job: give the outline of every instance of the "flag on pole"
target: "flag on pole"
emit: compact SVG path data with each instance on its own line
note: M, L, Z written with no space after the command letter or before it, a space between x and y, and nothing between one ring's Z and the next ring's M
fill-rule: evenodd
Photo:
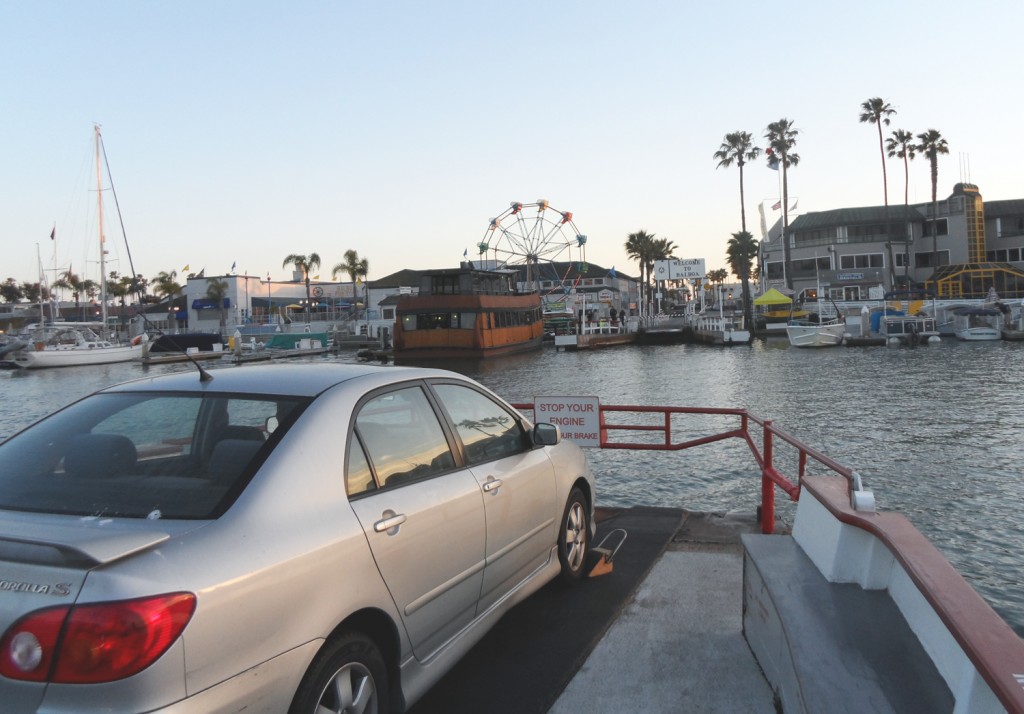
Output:
M608 276L613 279L617 277L616 271L614 266L612 266L610 270L608 272Z
M772 210L778 210L780 209L782 204L781 199L780 200L775 202L772 207Z
M235 272L236 266L236 261L233 261L231 268L231 273Z
M467 258L468 256L468 248L464 250L463 258Z
M186 264L182 269L183 272L185 272L189 271L190 267L190 264Z
M768 158L768 167L772 170L779 171L779 159L775 156L772 148L766 149L766 154Z
M50 237L51 240L55 240L55 233L56 231L55 224L51 232Z

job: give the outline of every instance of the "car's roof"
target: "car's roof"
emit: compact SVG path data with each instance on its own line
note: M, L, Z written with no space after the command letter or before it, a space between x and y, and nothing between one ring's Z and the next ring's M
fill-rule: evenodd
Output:
M102 392L149 391L188 392L221 392L312 397L337 384L366 377L380 377L388 374L393 375L393 381L432 377L461 377L455 373L446 370L406 367L335 363L272 363L268 364L239 366L208 370L213 379L202 383L199 371L193 369L133 380L107 388Z

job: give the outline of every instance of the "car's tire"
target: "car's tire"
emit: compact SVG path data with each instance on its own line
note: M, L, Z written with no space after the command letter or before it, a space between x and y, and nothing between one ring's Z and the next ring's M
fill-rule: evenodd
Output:
M585 573L590 542L589 512L587 500L581 490L577 487L572 489L563 512L558 539L558 554L561 566L561 575L563 580L570 583L580 580Z
M302 680L289 710L290 714L313 714L317 712L358 712L362 714L385 714L389 711L387 668L379 649L371 639L360 633L353 632L340 635L327 643L313 661Z

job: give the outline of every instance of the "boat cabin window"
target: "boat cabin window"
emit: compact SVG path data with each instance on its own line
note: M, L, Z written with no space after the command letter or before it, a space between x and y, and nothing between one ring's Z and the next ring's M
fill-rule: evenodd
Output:
M439 329L471 329L475 328L476 315L471 312L430 312L402 316L402 326L405 331Z

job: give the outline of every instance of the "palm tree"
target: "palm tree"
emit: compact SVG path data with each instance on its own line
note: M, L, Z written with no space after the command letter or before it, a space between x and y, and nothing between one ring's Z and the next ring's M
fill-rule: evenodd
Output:
M320 266L321 260L318 254L314 252L309 254L308 256L299 254L291 254L286 257L282 264L282 269L291 263L297 270L301 271L304 277L306 296L306 306L307 318L310 301L310 272Z
M122 276L116 271L111 271L108 276L108 292L112 297L117 299L121 308L125 307L127 297L131 292L132 281L130 277Z
M759 249L758 242L747 230L732 234L727 247L727 262L734 275L741 280L744 317L744 324L747 329L751 329L753 325L753 316L750 289L750 282L752 271Z
M653 276L655 261L662 260L667 260L674 257L673 253L676 248L673 242L667 239L652 239L650 249L647 259L646 268L646 272L649 280ZM656 293L656 284L654 287Z
M227 296L229 291L229 285L227 281L219 278L214 278L207 281L205 298L217 305L219 314L219 322L222 332L226 325L226 315L224 305L224 300Z
M629 234L624 246L628 256L638 262L640 271L640 306L645 305L646 267L649 261L649 257L653 250L654 234L649 234L643 229L637 232Z
M176 281L177 271L172 270L171 272L162 271L157 274L157 276L149 281L154 288L153 292L157 295L171 302L174 297L182 291L182 286Z
M361 277L365 278L368 274L368 260L365 258L360 258L357 251L351 249L344 252L344 261L335 265L332 269L332 279L336 278L339 273L343 272L347 273L353 284L354 298L358 298L355 288L357 279ZM364 298L364 310L369 308Z
M798 165L800 156L792 151L796 144L796 138L799 132L794 128L792 120L783 118L775 122L769 124L765 136L769 145L766 151L770 168L777 168L781 165L783 181L782 209L783 213L783 225L782 240L783 244L786 285L788 289L793 290L793 283L791 253L788 234L788 167Z
M756 160L760 154L761 149L752 143L752 137L749 132L737 131L725 135L724 140L719 150L714 153L713 158L718 159L717 167L728 167L735 163L739 170L739 179L741 210L741 221L742 231L746 232L743 166L746 162Z
M905 205L908 205L909 189L909 161L916 157L916 147L913 143L914 138L912 133L903 129L899 129L892 132L890 137L886 141L887 155L891 158L899 158L904 161L905 175Z
M892 132L891 136L886 141L887 155L891 158L899 158L903 160L905 172L905 207L909 205L909 161L915 158L916 147L913 143L914 138L912 132L901 129ZM910 238L909 234L905 241L905 279L909 288L909 258Z
M96 283L91 280L82 278L69 269L61 274L58 279L54 281L53 286L71 290L75 305L76 313L80 308L80 298L83 296L90 296L95 294L96 288Z
M52 284L53 287L58 288L67 289L71 291L77 310L81 291L81 278L69 269L61 274Z
M881 98L875 97L862 102L861 106L862 110L859 119L861 123L873 123L877 126L879 146L883 172L883 186L885 205L888 208L886 158L883 146L882 125L890 126L890 116L896 113L895 109Z
M932 193L932 216L933 256L932 263L933 271L938 268L937 233L938 226L937 217L937 180L938 176L937 165L937 158L939 154L948 154L948 144L938 130L931 129L917 135L919 142L915 148L919 152L923 154L928 158L930 165Z

